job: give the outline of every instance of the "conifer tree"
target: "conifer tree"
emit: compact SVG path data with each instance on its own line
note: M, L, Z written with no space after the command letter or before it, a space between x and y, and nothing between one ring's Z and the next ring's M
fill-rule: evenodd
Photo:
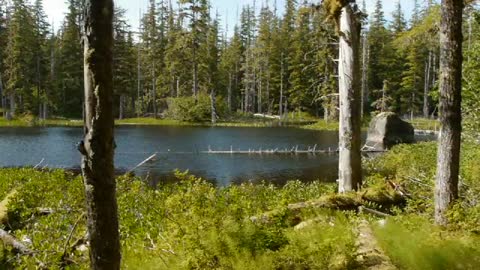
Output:
M36 46L35 55L35 77L36 91L35 95L37 100L37 105L38 111L35 111L38 117L42 118L47 115L42 111L47 109L48 99L47 89L51 87L51 83L48 76L49 72L50 52L48 45L49 30L50 26L47 22L47 17L43 9L43 0L35 0L33 8L33 13L35 29L35 48Z
M32 90L35 84L36 67L35 54L35 23L34 18L27 4L24 0L14 0L12 3L12 12L11 19L9 23L9 28L7 46L5 50L5 93L9 96L10 110L13 115L18 112L23 113L34 113L36 106Z
M314 39L313 32L311 28L311 9L306 2L299 8L295 28L295 32L292 37L293 42L292 47L293 51L289 66L290 72L289 82L291 83L291 87L288 92L290 99L289 104L295 109L303 111L307 111L311 105L311 101L313 98L312 86L314 82L316 72L314 58L312 55L315 50L312 41Z
M58 56L57 64L58 68L56 84L59 91L59 97L58 112L64 116L78 118L82 117L83 91L83 76L81 32L80 26L83 7L81 1L77 0L69 0L69 9L59 35Z
M199 66L201 61L201 57L205 55L200 51L205 48L205 42L208 29L208 24L210 20L209 11L209 4L208 0L180 0L179 3L185 6L181 12L181 16L187 17L189 21L189 37L188 35L191 53L192 73L193 77L192 84L193 85L192 89L193 95L196 99L198 98L200 81L199 74Z

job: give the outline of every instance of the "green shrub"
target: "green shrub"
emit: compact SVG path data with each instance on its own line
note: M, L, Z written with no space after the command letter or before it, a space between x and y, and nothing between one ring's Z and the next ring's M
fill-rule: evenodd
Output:
M169 98L167 101L168 107L167 116L170 118L181 121L190 122L206 122L211 120L211 101L209 96L204 94L200 94L196 101L194 97L189 97ZM217 98L216 107L218 116L223 116L226 114L227 110L224 103L221 98Z
M477 269L480 262L480 245L477 244L480 239L478 236L439 230L441 229L433 226L430 220L415 216L403 216L403 217L388 221L385 227L376 226L375 233L380 244L392 260L400 269L417 270L432 270Z

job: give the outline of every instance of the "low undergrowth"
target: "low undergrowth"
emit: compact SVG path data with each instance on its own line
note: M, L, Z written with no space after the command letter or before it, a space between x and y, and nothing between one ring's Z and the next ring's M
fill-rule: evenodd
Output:
M334 187L319 183L303 184L299 182L291 182L281 188L266 184L260 185L246 184L224 188L218 188L200 179L177 172L178 183L166 184L153 189L138 179L126 176L118 178L118 199L120 218L120 228L124 269L344 269L354 264L355 234L350 225L354 220L348 215L330 212L306 211L302 215L306 218L322 215L328 218L302 231L294 231L287 217L280 215L270 224L261 224L250 221L250 217L272 209L280 209L290 203L312 199L320 195L334 192ZM30 169L8 169L0 171L0 191L4 194L13 187L17 186L18 192L9 205L9 223L5 226L18 239L37 252L32 256L17 256L9 249L1 251L4 268L38 268L58 269L67 265L72 269L88 269L88 251L74 246L85 237L86 229L83 214L83 187L80 178L63 171L40 172ZM40 215L38 210L47 208L54 212L49 215Z
M397 184L410 196L404 209L398 209L395 217L389 218L384 226L375 226L375 232L380 244L395 264L401 269L423 270L436 269L477 269L480 262L480 231L478 225L480 221L480 202L477 197L480 192L480 170L478 163L480 156L480 148L479 144L464 143L461 153L460 198L449 212L449 225L443 229L433 225L434 206L433 201L436 164L437 147L436 143L422 143L414 145L405 145L396 147L385 155L367 162L368 173L367 184L371 186L381 186L387 180Z

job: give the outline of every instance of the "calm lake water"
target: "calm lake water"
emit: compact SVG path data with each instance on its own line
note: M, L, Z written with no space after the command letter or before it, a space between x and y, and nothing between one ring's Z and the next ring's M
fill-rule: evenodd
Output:
M156 181L168 181L176 168L182 171L188 170L192 173L222 185L247 181L258 181L265 180L281 183L285 181L299 179L303 181L321 180L334 182L337 172L337 155L288 154L284 155L203 154L199 152L208 150L209 146L214 150L230 150L231 145L234 150L289 148L297 146L300 150L317 145L318 149L336 148L338 143L337 132L325 131L314 131L295 128L225 128L157 126L126 126L116 128L116 167L123 170L129 170L155 152L159 153L156 160L138 169L136 173L142 175L149 175ZM0 167L32 166L45 159L42 165L54 168L78 168L81 157L76 148L76 143L82 139L82 129L69 127L49 128L0 128Z

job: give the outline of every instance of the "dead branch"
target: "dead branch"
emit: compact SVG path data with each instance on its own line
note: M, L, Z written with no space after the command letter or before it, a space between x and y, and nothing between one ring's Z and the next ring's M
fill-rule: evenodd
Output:
M14 252L18 254L25 255L30 255L34 252L30 249L20 241L11 235L6 231L2 229L0 229L0 239L4 244L4 245L12 247Z

